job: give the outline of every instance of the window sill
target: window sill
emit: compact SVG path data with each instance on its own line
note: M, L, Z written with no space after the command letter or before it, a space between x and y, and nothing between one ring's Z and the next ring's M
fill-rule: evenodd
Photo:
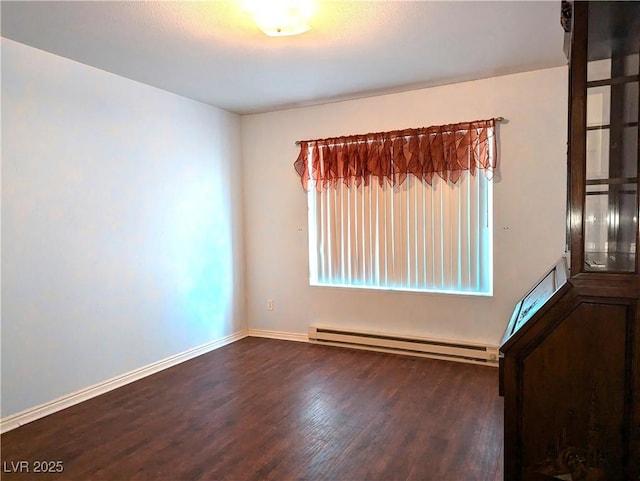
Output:
M400 287L379 286L363 285L344 284L334 283L323 283L310 281L309 285L312 287L325 287L343 289L349 289L372 290L379 291L402 292L442 295L477 297L493 297L493 291L485 292L456 290L448 289L450 290L427 289Z

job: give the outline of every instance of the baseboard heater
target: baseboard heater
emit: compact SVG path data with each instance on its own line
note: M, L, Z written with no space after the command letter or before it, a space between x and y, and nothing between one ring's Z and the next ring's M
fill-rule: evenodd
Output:
M473 343L433 339L410 336L393 335L389 334L318 326L310 326L308 330L309 341L313 343L402 354L494 366L498 366L498 347Z

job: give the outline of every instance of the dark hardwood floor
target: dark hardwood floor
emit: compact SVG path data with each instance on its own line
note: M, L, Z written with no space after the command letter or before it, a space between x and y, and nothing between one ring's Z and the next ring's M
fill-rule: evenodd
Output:
M1 435L2 480L164 480L171 481L212 480L249 481L254 480L401 481L502 481L503 403L497 392L498 376L497 368L259 338L247 338ZM59 474L33 473L37 461L61 461L64 471ZM30 472L16 473L19 461L27 461Z

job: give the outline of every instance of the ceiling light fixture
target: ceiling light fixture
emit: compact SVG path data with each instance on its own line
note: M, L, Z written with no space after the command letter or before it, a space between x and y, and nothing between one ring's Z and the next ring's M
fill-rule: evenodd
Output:
M251 11L255 21L259 28L266 34L270 36L289 36L304 33L310 29L308 22L313 13L313 0L249 0L245 2L247 10Z

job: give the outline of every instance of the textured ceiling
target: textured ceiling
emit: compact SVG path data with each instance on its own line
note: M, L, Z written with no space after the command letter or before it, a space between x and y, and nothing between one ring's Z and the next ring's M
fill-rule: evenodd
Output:
M216 0L191 2L33 1L1 1L1 32L4 37L240 114L253 113L328 102L564 65L559 1L469 1L316 1L316 15L311 21L312 30L297 37L270 38L259 31L239 0Z

